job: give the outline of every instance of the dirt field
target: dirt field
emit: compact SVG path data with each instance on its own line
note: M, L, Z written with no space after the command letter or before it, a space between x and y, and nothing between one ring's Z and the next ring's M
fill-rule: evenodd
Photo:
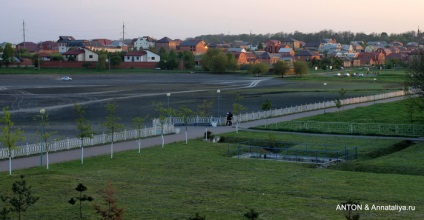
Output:
M50 119L50 125L46 130L57 131L56 138L74 138L77 131L75 125L74 104L78 103L87 107L87 117L96 133L102 133L105 129L100 125L106 115L105 104L110 101L115 101L118 105L117 111L121 121L127 129L133 129L132 118L149 114L151 118L157 116L152 103L161 102L166 106L169 100L165 93L170 93L169 104L171 108L177 108L182 105L186 105L196 111L199 104L204 100L215 100L214 115L218 114L218 98L217 89L221 91L219 99L219 111L222 116L231 109L237 94L242 95L241 104L247 107L248 112L261 110L262 105L267 99L271 101L273 108L279 108L323 101L324 97L328 99L339 97L337 93L317 92L309 89L321 86L316 83L295 82L267 77L251 77L227 74L223 75L213 74L168 74L158 73L144 74L105 74L71 75L72 81L60 81L61 75L0 75L0 107L9 106L15 125L23 130L27 137L26 142L32 143L38 141L39 137L37 133L39 129L38 123L33 119L40 109L45 109ZM145 125L151 127L151 120ZM355 94L349 94L345 97L355 96ZM307 92L302 92L302 88L305 88Z

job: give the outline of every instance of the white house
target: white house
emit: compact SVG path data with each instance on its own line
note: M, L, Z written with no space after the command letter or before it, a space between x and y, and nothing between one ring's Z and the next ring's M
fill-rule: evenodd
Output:
M155 42L156 40L148 36L143 36L145 37L141 37L134 39L133 43L136 50L144 49L144 50L155 47Z
M160 61L160 57L159 55L148 50L145 50L141 51L135 51L127 53L124 57L124 62L158 62Z
M79 61L93 61L97 62L98 60L98 54L88 49L84 48L78 48L80 49L70 50L64 53L62 53L62 56L64 56L64 59L67 60L74 59L72 60Z

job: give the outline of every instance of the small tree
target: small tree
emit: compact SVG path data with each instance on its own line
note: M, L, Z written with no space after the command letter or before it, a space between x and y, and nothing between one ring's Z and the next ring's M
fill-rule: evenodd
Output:
M155 109L159 114L159 121L161 128L161 134L162 144L162 148L164 148L164 127L167 122L167 118L172 116L175 115L175 110L171 108L165 108L161 102L154 102L153 104L155 108Z
M255 220L259 218L259 213L257 212L253 209L249 209L249 212L245 213L244 216L245 217L250 220Z
M40 134L41 140L41 144L40 149L41 147L41 154L44 148L46 151L46 168L49 169L49 150L50 144L49 142L52 136L57 133L56 131L48 132L46 132L46 128L50 127L49 126L49 116L45 111L44 109L41 109L39 114L34 117L34 120L38 121L40 125L41 129Z
M188 220L204 220L207 218L204 216L200 216L199 212L198 214L197 212L194 217L189 217Z
M353 206L360 205L359 201L355 201L351 199L349 199L345 202L341 204L347 207L348 207L347 212L345 214L346 219L349 220L358 220L360 219L360 215L357 213L352 212L355 210L351 208L352 204Z
M2 61L5 65L7 68L12 61L13 63L14 54L14 50L12 46L12 44L8 43L5 46L5 47L3 51L2 57Z
M8 107L4 107L3 110L3 115L1 119L0 120L1 123L4 123L4 128L3 126L2 134L0 137L0 141L3 145L7 147L8 151L9 159L9 175L12 175L12 151L16 148L17 142L17 141L21 141L25 140L25 136L23 136L23 132L19 129L16 129L13 133L12 128L14 124L11 119L11 114L8 110Z
M237 70L239 67L237 59L236 59L234 54L232 53L227 53L227 69L232 70L233 72Z
M36 203L39 199L39 197L36 197L32 195L31 186L27 186L26 182L25 177L24 175L20 175L20 180L15 181L12 186L12 189L14 196L1 196L2 201L7 202L11 205L10 211L6 209L8 208L4 208L2 211L2 215L6 214L7 216L8 211L15 212L18 214L18 219L20 220L21 218L22 213L26 211L30 206Z
M193 116L194 114L193 110L184 105L182 105L179 110L177 114L181 117L182 117L185 125L185 137L186 145L188 142L188 120L189 116Z
M304 62L306 61L299 61L301 60L294 62L294 69L295 73L301 77L302 77L302 74L306 74L309 73L309 68L308 63Z
M203 116L203 117L207 116L211 116L213 114L212 110L215 103L215 101L213 100L206 100L204 99L198 106L198 112L199 116Z
M97 213L101 215L103 220L121 220L123 219L123 215L125 211L125 208L118 208L117 202L115 198L115 195L116 191L111 184L110 182L102 192L102 198L104 199L105 203L105 208L98 204L95 204L94 207Z
M80 139L81 155L81 164L83 164L84 160L84 138L93 138L93 132L91 128L91 126L89 122L85 117L86 112L86 108L78 104L75 104L74 107L76 117L76 125L78 132L79 133L75 136Z
M334 102L336 106L338 109L338 115L340 118L340 108L342 108L342 104L339 98L337 98Z
M137 137L138 149L138 153L141 153L141 133L142 125L143 127L145 121L148 119L149 115L148 115L144 117L136 117L132 119L133 122L135 127L137 130Z
M85 194L83 195L82 193L87 190L87 186L86 188L82 183L79 183L75 189L75 190L79 192L79 196L76 197L72 197L68 202L73 205L78 201L79 201L79 205L80 219L82 219L82 202L88 201L89 202L93 201L94 200L93 197L85 195Z
M227 65L228 59L225 53L220 49L208 49L208 51L204 54L202 58L202 62L203 68L207 71L209 71L221 73L225 72Z
M248 72L256 76L261 76L263 74L267 73L269 70L269 66L265 63L262 62L258 63L249 65Z
M279 75L281 75L281 77L285 77L284 76L290 69L290 67L288 63L284 61L280 61L276 62L273 66L274 66L274 74Z
M105 119L106 121L103 123L102 124L106 129L110 135L111 137L111 158L113 158L114 137L115 133L122 129L123 127L123 125L119 123L118 123L121 119L121 118L116 116L116 114L117 104L114 102L110 102L105 105L107 115Z
M233 106L233 111L232 111L234 115L236 115L247 109L244 105L240 104L241 97L239 94L236 96L235 103L233 103L232 108ZM236 132L238 132L238 129L239 119L237 116L236 123Z

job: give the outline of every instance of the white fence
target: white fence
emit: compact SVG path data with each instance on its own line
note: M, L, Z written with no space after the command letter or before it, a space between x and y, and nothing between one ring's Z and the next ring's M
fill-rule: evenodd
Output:
M251 113L240 114L236 116L236 121L240 122L244 122L298 113L334 107L336 106L334 100L328 100L328 101L320 103L309 104L298 106ZM133 130L114 133L114 141L125 141L129 139L134 139L138 137L139 131L141 137L147 137L159 135L161 134L161 128L159 120L155 119L153 122L153 127L139 130ZM402 90L393 92L369 96L350 98L340 100L342 105L347 105L359 103L368 102L396 97L404 96L405 92ZM49 152L53 151L66 150L80 147L80 139L76 138L48 143ZM204 125L211 124L216 121L219 126L226 122L226 117L200 117L196 116L187 118L188 125ZM37 143L19 147L12 151L12 157L25 156L40 153L40 148L41 144ZM92 139L88 138L84 139L84 146L90 146L107 143L111 141L111 136L107 134L103 134L101 135L95 135ZM163 134L167 134L174 133L174 124L184 124L184 119L179 117L171 117L165 124ZM0 159L4 159L9 157L7 148L2 148L0 151ZM43 153L46 150L44 145Z
M235 115L235 121L244 122L263 119L272 117L276 117L281 116L298 113L316 110L327 108L336 107L336 103L332 100L327 100L329 101L311 104L307 104L303 105L270 110L266 111L262 111ZM405 91L401 90L394 92L379 94L368 96L349 98L339 100L343 106L353 104L368 102L396 97L405 96ZM196 116L187 118L188 123L186 124L192 125L209 123L210 124L213 122L218 122L218 125L221 125L227 121L225 117L218 118L214 117L200 117ZM180 117L173 117L167 121L176 125L180 125L184 124L184 119Z
M124 131L115 133L113 138L114 142L135 139L139 137L149 137L159 135L161 134L161 126L157 126L155 127ZM48 151L50 152L73 149L81 147L81 140L78 138L74 138L70 139L68 138L63 140L51 142L48 143ZM22 146L18 147L12 151L12 157L27 156L35 154L39 154L41 150L44 152L47 150L45 145L42 146L43 149L40 150L41 146L40 142L35 144L27 144L26 146ZM94 146L94 145L110 143L112 139L110 134L104 134L98 135L94 135L93 138L85 138L83 141L84 146ZM163 126L163 134L167 134L174 133L174 125L170 124ZM7 148L2 148L0 151L0 159L4 159L9 157L8 150Z

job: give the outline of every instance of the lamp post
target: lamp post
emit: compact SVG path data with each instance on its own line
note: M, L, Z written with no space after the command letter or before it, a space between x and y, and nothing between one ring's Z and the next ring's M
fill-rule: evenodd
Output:
M45 109L40 109L40 117L41 115L40 121L41 119L40 127L41 131L40 142L40 167L42 167L42 163L43 149L43 144L44 128L44 119Z
M326 112L326 96L324 93L324 115ZM328 84L326 82L323 83L324 87ZM325 91L324 90L324 92L325 92Z
M218 88L217 92L218 106L218 110L217 115L218 119L218 123L220 123L220 92L221 92Z
M169 111L169 98L170 100L171 93L166 93L167 99L167 107Z
M376 87L375 89L376 78L373 79L374 84L373 82L374 86L374 105L376 101Z

